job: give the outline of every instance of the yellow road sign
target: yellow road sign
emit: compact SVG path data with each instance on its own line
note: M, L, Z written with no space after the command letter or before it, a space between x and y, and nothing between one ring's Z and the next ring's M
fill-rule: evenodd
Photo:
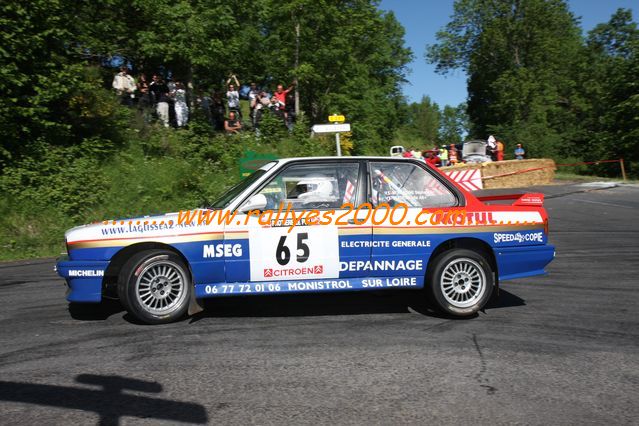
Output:
M332 123L335 122L339 123L343 123L345 121L345 117L343 115L339 115L335 114L328 117L328 121Z

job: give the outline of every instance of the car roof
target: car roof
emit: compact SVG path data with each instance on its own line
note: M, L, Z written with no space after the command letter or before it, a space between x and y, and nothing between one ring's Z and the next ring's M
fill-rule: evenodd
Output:
M406 161L415 160L412 158L397 157L385 156L340 156L342 157L334 156L319 156L317 157L296 157L284 158L276 160L276 161L284 163L298 161L319 160L344 161L377 160L395 160Z

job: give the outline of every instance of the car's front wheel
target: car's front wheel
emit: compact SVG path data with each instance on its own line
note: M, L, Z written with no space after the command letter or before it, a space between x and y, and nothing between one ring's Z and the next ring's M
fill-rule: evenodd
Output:
M193 291L188 270L181 258L171 251L163 250L147 250L133 255L122 269L118 284L118 292L122 303L129 313L142 322L150 324L157 324L173 322L184 316L188 308L191 292Z
M494 285L494 278L492 269L484 256L477 252L465 249L453 249L440 254L433 260L427 277L431 299L439 309L446 313L457 316L469 316L480 310L490 298Z

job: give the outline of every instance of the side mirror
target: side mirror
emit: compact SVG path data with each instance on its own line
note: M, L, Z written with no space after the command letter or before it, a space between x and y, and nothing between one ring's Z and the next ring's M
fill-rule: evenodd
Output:
M253 210L263 210L267 205L267 200L264 194L257 194L253 196L242 205L239 210L243 213L246 213Z

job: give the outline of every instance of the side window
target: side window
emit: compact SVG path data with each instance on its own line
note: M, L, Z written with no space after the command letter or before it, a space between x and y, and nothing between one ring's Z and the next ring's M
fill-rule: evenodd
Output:
M335 209L340 207L345 203L355 201L357 194L359 167L358 163L342 163L324 164L319 163L315 164L303 164L290 166L274 177L259 193L264 195L267 200L266 209L277 209L281 202L285 205L290 202L294 209Z
M457 202L455 195L437 179L427 171L415 164L409 163L381 162L370 162L371 180L371 202L375 206L381 203L387 203L392 206L401 203L405 204L410 207L448 207L455 206Z

